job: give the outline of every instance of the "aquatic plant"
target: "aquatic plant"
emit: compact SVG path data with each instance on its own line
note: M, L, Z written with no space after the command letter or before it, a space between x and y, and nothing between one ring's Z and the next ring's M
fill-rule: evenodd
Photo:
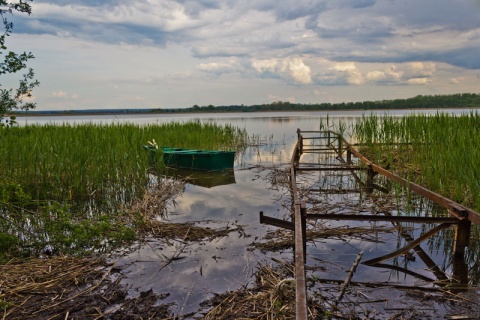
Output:
M154 138L159 145L201 149L237 149L243 146L246 135L244 131L228 126L221 127L213 124L203 124L198 121L188 123L173 123L158 125L115 124L103 125L86 124L82 125L53 125L18 127L0 132L2 142L0 146L0 178L8 178L19 183L36 199L66 201L85 201L90 200L107 201L128 200L142 192L141 188L148 182L147 170L150 165L147 155L141 145Z
M92 124L72 125L37 125L22 127L15 127L0 131L0 247L3 253L22 254L37 254L43 249L53 248L58 252L78 252L96 250L100 247L109 248L133 237L133 227L122 220L122 211L144 195L152 183L150 174L153 168L157 174L162 172L163 164L159 162L152 165L142 145L153 138L161 146L210 149L238 149L243 147L246 140L246 132L230 126L191 122L156 125L117 124L101 125Z
M445 196L476 210L480 210L480 168L477 163L480 153L478 147L480 140L480 115L476 112L455 116L440 112L434 115L416 114L409 115L399 118L385 115L380 117L373 115L363 117L355 126L355 133L358 138L365 146L371 160L396 170L401 169L403 175L424 186Z

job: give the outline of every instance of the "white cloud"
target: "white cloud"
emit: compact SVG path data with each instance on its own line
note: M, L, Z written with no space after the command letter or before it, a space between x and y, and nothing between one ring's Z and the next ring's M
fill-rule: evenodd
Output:
M312 82L311 73L311 69L306 65L304 63L301 58L292 58L294 59L289 59L287 66L289 75L296 83L305 84L309 84Z
M338 63L333 66L333 71L338 73L342 75L346 80L348 84L350 84L359 85L364 83L364 79L361 73L353 62L346 62L342 63Z
M407 80L407 83L411 85L424 85L428 83L429 81L429 79L425 78L412 78Z
M279 63L276 59L270 59L268 60L253 60L252 62L252 66L257 72L261 74L264 73L272 73L272 74L276 73L276 70Z
M52 96L56 98L63 98L67 97L67 92L60 90L58 91L52 92Z
M367 73L366 78L369 81L378 82L383 80L387 78L386 72L375 70Z
M293 83L298 84L308 84L312 83L311 70L309 66L305 64L301 58L296 57L294 58L279 59L257 60L252 60L251 65L254 70L259 74L264 74L268 75L277 76Z
M224 62L219 62L203 63L199 64L196 68L202 72L213 73L218 75L223 73L227 73L235 71L236 67L236 62L231 61L233 62L228 63Z

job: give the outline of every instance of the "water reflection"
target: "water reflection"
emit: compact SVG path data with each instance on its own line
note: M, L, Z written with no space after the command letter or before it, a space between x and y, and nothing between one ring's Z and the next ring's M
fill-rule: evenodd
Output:
M235 174L234 170L216 171L203 171L183 169L175 169L169 168L165 173L166 176L171 178L184 180L186 182L190 184L207 188L212 188L225 185L234 184L236 183L235 178Z
M258 224L258 211L281 212L281 204L274 202L275 192L266 188L265 177L269 170L257 167L252 169L235 171L235 183L211 188L188 184L183 195L176 199L176 205L168 213L167 219L173 222L196 222L196 225L211 228L228 228L234 224L243 226L245 232L232 232L226 237L194 243L177 240L166 243L161 239L149 239L147 243L139 244L138 248L132 248L132 253L120 257L119 266L124 268L122 272L125 276L123 283L130 287L132 296L151 288L156 292L171 294L164 302L175 302L174 310L179 316L198 311L200 302L216 293L237 289L249 282L252 274L260 261L268 261L268 257L255 250L250 250L252 242L260 240L270 227ZM162 265L177 253L180 253L177 259L162 269ZM291 255L287 253L284 259L290 259Z

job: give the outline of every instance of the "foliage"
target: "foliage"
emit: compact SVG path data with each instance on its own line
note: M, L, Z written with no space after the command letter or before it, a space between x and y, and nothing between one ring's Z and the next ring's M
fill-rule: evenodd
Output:
M0 262L14 256L27 256L43 254L50 254L83 253L95 250L96 251L108 249L127 241L133 240L135 233L132 228L123 224L122 217L118 213L94 215L89 217L75 216L68 205L63 205L55 201L33 201L31 196L26 193L20 185L4 178L0 183L0 192L2 196L0 203Z
M361 110L384 109L413 109L434 108L438 109L445 108L476 108L480 107L480 94L470 93L460 93L462 94L440 95L435 95L431 96L425 95L419 95L413 98L389 100L374 101L331 103L324 102L322 103L310 103L308 104L277 101L267 104L246 106L242 105L220 106L212 106L214 105L202 106L194 105L193 107L184 109L156 109L152 112L164 113L173 112L245 112L268 111L318 111L341 110Z
M201 106L195 105L189 108L169 108L161 109L157 108L133 109L102 109L90 110L42 111L33 111L29 114L64 114L75 115L101 113L116 114L140 114L151 113L155 114L172 113L216 113L239 112L256 112L275 111L279 112L298 111L321 111L344 110L363 110L428 109L461 108L480 108L480 94L472 93L458 93L460 94L440 95L420 95L412 98L389 100L374 101L331 103L324 102L314 103L295 103L278 101L267 104L251 105L239 105Z
M12 51L7 51L6 40L13 32L13 23L8 20L6 16L11 15L15 12L31 14L31 5L21 0L12 3L4 0L0 0L0 16L2 20L4 28L4 32L0 37L0 54L3 58L3 61L0 60L0 75L13 74L27 68L27 61L34 58L31 52L16 53ZM6 125L10 126L15 124L15 117L11 116L6 119L5 118L11 111L18 110L27 110L35 108L35 103L31 102L25 102L24 100L32 97L32 92L33 88L39 85L38 81L34 79L35 75L33 69L29 68L27 72L22 75L17 90L0 88L0 125Z
M56 125L13 127L8 130L0 130L0 228L0 260L13 256L27 256L45 253L79 253L106 250L133 239L135 226L141 219L124 219L124 209L143 196L153 183L150 173L154 168L157 172L163 170L161 161L152 168L142 144L154 138L161 146L174 146L196 148L233 149L240 148L244 142L245 132L229 126L221 127L216 125L192 122L183 124L173 123L161 125L114 124L108 125Z
M147 173L150 168L147 152L141 146L154 138L160 146L169 146L199 149L236 149L244 143L245 132L229 126L222 127L211 124L203 124L199 122L182 123L173 123L158 125L116 124L104 125L85 124L81 125L55 125L16 127L0 131L0 177L9 178L19 183L38 200L47 200L68 201L73 205L80 202L87 203L91 201L109 206L116 202L127 203L141 194L148 181ZM160 162L154 165L160 168L164 164Z

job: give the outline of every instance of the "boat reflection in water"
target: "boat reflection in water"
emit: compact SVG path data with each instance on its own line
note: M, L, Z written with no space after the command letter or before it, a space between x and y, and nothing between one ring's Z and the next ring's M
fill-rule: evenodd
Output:
M236 183L235 177L234 170L215 171L199 171L195 170L183 169L170 168L166 171L165 175L177 179L184 179L187 183L198 186L208 188L212 188L218 186L227 185Z

